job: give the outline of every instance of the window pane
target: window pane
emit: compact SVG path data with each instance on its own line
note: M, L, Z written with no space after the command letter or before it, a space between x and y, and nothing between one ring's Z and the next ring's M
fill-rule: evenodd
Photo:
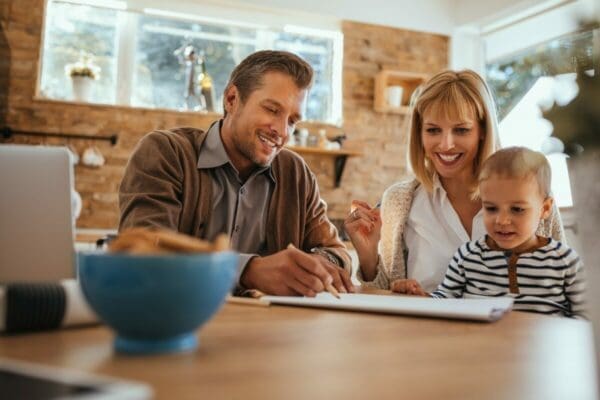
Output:
M341 96L333 96L334 73L341 65L333 66L336 41L329 36L303 32L287 33L220 21L187 19L158 13L149 14L111 9L75 3L78 0L49 0L46 18L40 93L49 98L72 100L71 79L65 75L64 66L81 60L83 54L91 54L95 64L101 68L100 79L93 83L94 92L89 101L93 103L104 103L180 110L184 109L187 86L184 60L173 53L187 45L194 46L197 56L202 55L207 72L212 77L214 110L222 113L222 93L232 71L245 57L259 49L275 49L291 51L306 59L313 66L315 73L313 85L307 100L306 119L321 121L339 120ZM197 81L202 68L196 64L194 80L196 94L199 98L201 91ZM335 58L335 62L341 63L341 59Z
M593 31L588 30L558 38L490 63L486 66L487 80L495 93L501 121L499 127L502 146L524 146L541 152L545 142L552 133L553 128L551 123L542 117L542 108L551 107L555 102L564 105L574 98L578 90L575 81L577 69L593 69L592 60L592 45ZM567 166L564 156L551 154L548 158L552 169L552 190L558 206L565 207L572 206L572 201Z
M579 68L592 69L592 42L593 36L592 31L586 31L551 40L547 42L525 50L514 55L500 59L486 65L487 80L495 93L497 102L500 120L504 117L531 88L540 77L547 76L554 76L575 71Z
M117 19L116 11L102 8L51 1L48 5L45 29L41 84L41 94L46 97L60 99L73 99L72 95L70 78L65 75L65 66L79 60L83 52L93 55L94 64L101 68L100 77L94 83L91 101L101 103L114 103L116 90L116 67L115 47Z
M290 33L277 33L275 41L274 48L278 50L286 50L297 54L306 60L314 69L314 81L307 102L306 114L305 118L310 120L327 121L331 115L332 98L333 54L333 40L326 38L320 38Z
M240 61L256 49L256 34L254 30L236 27L214 26L208 24L159 18L150 16L139 16L138 37L132 98L132 105L138 106L183 109L186 87L184 67L173 52L186 43L194 46L198 54L204 54L207 71L213 80L217 110L221 112L222 94L231 72ZM200 67L196 66L196 75L200 73Z

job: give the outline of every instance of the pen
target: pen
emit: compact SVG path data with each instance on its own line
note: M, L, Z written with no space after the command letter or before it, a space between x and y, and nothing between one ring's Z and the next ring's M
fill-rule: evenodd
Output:
M338 299L341 299L341 297L339 293L331 283L329 283L325 285L326 290L331 294Z
M339 293L331 283L330 281L329 283L325 283L325 289L332 295L338 299L342 299L341 298ZM296 249L296 247L291 243L286 247L289 249Z
M378 201L373 207L369 207L370 206L366 203L364 203L369 209L370 211L378 209L382 208L381 207L381 201ZM357 201L352 201L350 209L350 212L354 212L356 210L357 206L355 203L361 203Z
M269 306L270 304L269 302L262 300L259 298L244 297L234 296L229 295L227 298L227 302L230 303L246 305L255 306Z

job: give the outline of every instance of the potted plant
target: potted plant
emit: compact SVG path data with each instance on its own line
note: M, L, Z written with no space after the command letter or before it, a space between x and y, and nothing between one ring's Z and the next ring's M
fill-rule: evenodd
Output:
M71 78L73 97L76 101L83 101L85 102L90 101L93 87L93 81L99 79L100 68L94 64L90 55L82 55L81 59L73 63L65 65L65 73Z

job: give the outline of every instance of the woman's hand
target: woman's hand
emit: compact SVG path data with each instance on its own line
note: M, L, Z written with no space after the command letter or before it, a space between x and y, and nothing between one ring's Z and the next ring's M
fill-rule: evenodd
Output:
M371 282L375 277L377 273L377 268L378 252L377 247L381 234L381 227L382 223L379 209L370 207L368 203L361 201L353 200L350 213L344 222L344 227L354 246L357 252L360 266L364 279Z
M400 279L392 282L390 286L392 291L398 293L411 295L428 297L430 295L422 289L420 285L416 280L412 279Z

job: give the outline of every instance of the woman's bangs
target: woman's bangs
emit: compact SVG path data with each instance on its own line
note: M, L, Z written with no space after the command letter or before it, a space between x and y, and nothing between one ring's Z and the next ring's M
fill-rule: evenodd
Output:
M478 115L477 108L471 98L466 95L463 91L459 90L458 85L450 85L445 91L441 91L435 95L431 96L427 104L423 104L423 110L422 115L426 114L431 118L438 120L455 121L466 121L471 119L480 120L483 118Z

